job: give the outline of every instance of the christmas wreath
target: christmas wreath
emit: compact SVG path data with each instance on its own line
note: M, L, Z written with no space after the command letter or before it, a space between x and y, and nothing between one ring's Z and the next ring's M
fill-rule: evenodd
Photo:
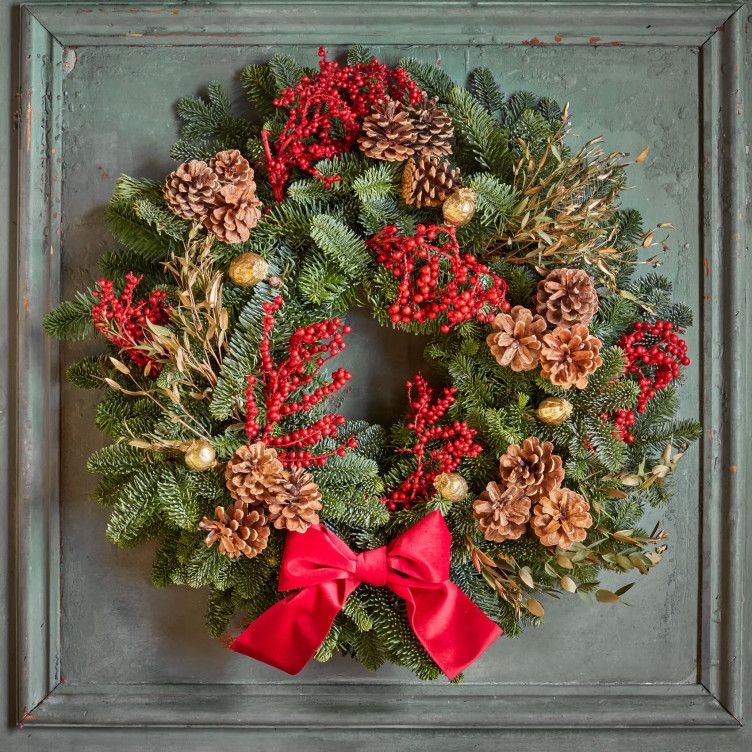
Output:
M73 363L66 375L78 387L105 390L95 422L114 442L92 454L87 467L99 477L94 498L112 509L106 537L120 547L156 539L153 584L209 587L208 630L236 650L295 673L313 656L322 662L341 651L373 670L389 660L424 678L455 677L504 630L510 636L543 618L545 597L571 593L606 603L618 602L634 581L613 592L598 586L599 570L645 574L664 556L666 531L641 529L642 509L669 501L671 474L700 426L677 418L677 382L689 361L682 333L692 322L688 306L672 302L670 281L637 264L657 267L660 228L644 230L639 213L619 206L628 154L604 151L598 138L575 148L566 108L527 92L503 96L488 69L474 70L465 89L438 68L409 58L390 68L359 46L341 63L321 57L315 70L280 55L240 73L255 118L236 118L220 85L178 103L183 132L171 153L181 163L162 183L121 176L106 212L121 249L101 256L101 280L45 317L48 334L76 340L97 331L107 343L106 353ZM408 382L405 418L386 428L337 414L337 400L352 374L334 363L348 339L347 312L365 307L381 325L432 337L424 355L444 381L432 384L420 373ZM237 614L246 617L245 632L229 638Z

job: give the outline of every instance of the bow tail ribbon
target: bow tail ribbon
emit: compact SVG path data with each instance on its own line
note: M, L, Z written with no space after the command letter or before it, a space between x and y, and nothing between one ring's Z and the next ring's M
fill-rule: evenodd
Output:
M263 613L230 645L231 649L292 674L298 673L318 649L350 594L362 583L388 587L405 601L408 620L416 636L433 660L450 679L459 674L501 634L501 629L478 608L449 578L450 533L440 512L436 510L384 547L357 554L324 525L314 525L305 533L289 533L286 542L280 574L279 590L296 590Z

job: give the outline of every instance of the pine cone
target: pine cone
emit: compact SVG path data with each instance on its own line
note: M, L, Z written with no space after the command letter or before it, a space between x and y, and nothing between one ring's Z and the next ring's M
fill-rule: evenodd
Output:
M599 352L602 344L599 339L589 334L587 327L575 323L571 328L558 327L544 336L540 357L542 377L563 388L567 389L574 385L577 389L584 389L587 385L589 376L603 364Z
M560 268L552 271L538 284L534 302L537 313L544 317L553 326L570 327L575 324L588 325L598 309L598 298L594 285L586 272L578 269Z
M233 185L246 186L253 182L254 176L254 172L249 163L238 149L218 152L209 162L209 166L216 174L222 185L232 184Z
M241 185L228 184L220 189L216 197L217 204L203 220L205 228L216 235L221 242L232 244L246 241L250 235L250 231L258 222L261 216L260 208L261 204L255 193L256 183L251 179L249 183Z
M216 507L214 520L204 517L199 524L199 528L208 532L205 542L209 548L218 541L220 552L231 558L235 558L244 555L248 558L252 558L265 549L267 545L270 532L264 512L259 509L247 509L243 503L237 502L227 509L221 506Z
M495 331L488 335L486 341L492 353L500 365L509 367L516 372L528 371L534 369L538 364L540 351L542 344L540 338L546 329L546 322L541 316L535 315L525 307L517 305L508 313L499 313L491 323Z
M454 135L452 119L446 111L437 105L437 97L429 98L426 94L420 102L414 105L407 105L405 109L409 115L413 126L415 137L415 150L418 154L445 156L452 153L452 147L450 141Z
M219 180L214 172L204 161L192 160L178 166L176 170L171 173L166 177L163 188L163 195L170 210L175 214L189 221L202 220L214 205L216 194L220 186Z
M259 441L253 444L241 446L233 455L228 462L225 469L225 477L226 485L233 499L241 503L251 505L257 505L266 501L271 487L284 477L285 473L282 463L278 459L276 450L267 447L264 443Z
M419 208L423 207L440 206L452 191L461 184L460 170L439 157L426 155L416 159L409 159L404 169L402 177L402 194L405 201L408 205L415 205Z
M318 511L322 509L321 494L317 485L313 480L313 476L302 469L296 468L270 488L267 500L269 518L276 529L285 529L300 532L305 532L309 526L319 522Z
M526 531L531 509L531 500L524 487L512 486L504 487L492 481L473 504L473 514L486 540L498 542L520 538Z
M567 488L558 488L551 491L535 505L531 520L532 530L544 546L557 546L563 550L569 550L574 542L580 542L585 539L587 530L592 526L593 520L589 512L590 508L588 502L579 494Z
M537 437L527 437L521 445L510 445L500 459L499 465L501 479L505 486L513 486L525 489L527 495L534 501L560 487L565 475L561 457L553 453L553 443L546 441L541 444Z
M374 104L369 115L364 118L362 126L362 132L358 139L360 149L366 156L376 159L387 161L403 161L414 154L415 129L408 115L395 100L388 98Z

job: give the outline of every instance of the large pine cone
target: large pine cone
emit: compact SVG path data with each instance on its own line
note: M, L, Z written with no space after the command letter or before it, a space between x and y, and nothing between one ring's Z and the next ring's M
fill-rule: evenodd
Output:
M402 194L405 201L408 205L415 205L419 208L426 207L440 206L454 189L461 185L460 170L448 161L435 156L426 155L416 159L409 159L404 169L402 177Z
M216 174L222 185L235 185L246 186L254 182L254 172L249 163L238 149L218 152L209 162L209 166ZM255 191L255 183L253 187Z
M567 488L554 489L545 496L535 505L531 520L532 530L544 546L557 546L563 550L569 550L573 543L583 541L593 523L588 502L579 494Z
M302 469L296 468L270 488L267 500L269 518L275 528L301 532L305 532L309 526L319 522L318 511L322 510L321 494L317 485L313 480L313 476Z
M492 481L473 504L473 514L486 540L498 542L520 538L526 531L531 509L531 500L524 487L512 486L504 487Z
M387 161L403 161L414 154L415 130L409 116L394 99L387 98L382 101L374 104L369 115L363 120L362 132L358 140L360 150L367 156L375 159Z
M163 188L163 194L168 206L173 213L189 221L202 220L214 205L217 192L220 186L219 180L214 172L203 160L192 160L178 166L176 170L171 173L166 177Z
M205 542L210 547L218 542L220 552L231 558L236 558L242 554L248 558L252 558L265 549L267 545L270 532L263 510L255 508L249 510L242 502L237 502L227 509L221 506L216 507L214 520L204 517L199 524L199 528L208 532Z
M499 313L491 323L495 331L488 335L486 341L492 353L500 365L509 367L516 372L528 371L537 367L539 360L539 355L542 344L540 338L546 329L546 322L541 316L535 315L525 307L517 305L508 313Z
M244 504L257 505L264 503L268 497L269 491L285 474L284 468L278 458L276 450L267 447L264 443L259 441L253 444L241 446L233 455L228 462L225 469L225 477L226 485L233 499Z
M250 230L255 227L261 217L260 202L255 193L256 183L251 179L250 182L242 185L229 184L222 187L217 195L216 205L204 219L204 225L206 229L215 234L221 242L232 244L247 241L250 235Z
M534 501L560 487L565 475L561 457L553 453L553 444L548 441L541 443L537 437L527 437L521 445L511 444L500 458L499 466L501 479L506 487L513 486L524 489L527 495Z
M597 311L599 303L594 285L586 272L578 269L560 268L550 272L547 277L539 282L534 298L534 302L537 313L544 317L553 326L570 327L575 324L588 325Z
M452 119L446 111L437 105L437 101L435 97L429 99L427 94L418 104L406 106L406 110L409 114L413 125L415 136L415 151L421 154L431 155L446 156L452 153L452 147L450 142L454 135Z
M584 389L587 385L589 376L602 365L602 359L599 354L602 342L590 334L586 326L575 324L571 328L557 327L551 332L544 335L540 358L542 377L565 389L574 386L579 389Z

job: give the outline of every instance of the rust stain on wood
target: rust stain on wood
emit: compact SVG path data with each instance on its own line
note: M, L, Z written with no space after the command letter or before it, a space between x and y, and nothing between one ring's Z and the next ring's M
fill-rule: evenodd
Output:
M704 277L708 277L710 273L709 260L707 257L703 259Z
M563 36L560 34L556 34L554 37L554 41L558 43L559 43L563 40Z
M534 37L526 41L525 39L522 43L523 45L532 46L544 46L545 44L543 41L536 37Z
M27 95L26 109L26 113L25 117L26 127L25 142L26 152L29 153L31 145L31 118L32 114L31 101L30 95Z
M597 36L591 36L589 39L589 43L592 44L594 44L600 41L601 38Z
M737 465L732 465L729 467L729 471L733 474L735 474L737 471Z

